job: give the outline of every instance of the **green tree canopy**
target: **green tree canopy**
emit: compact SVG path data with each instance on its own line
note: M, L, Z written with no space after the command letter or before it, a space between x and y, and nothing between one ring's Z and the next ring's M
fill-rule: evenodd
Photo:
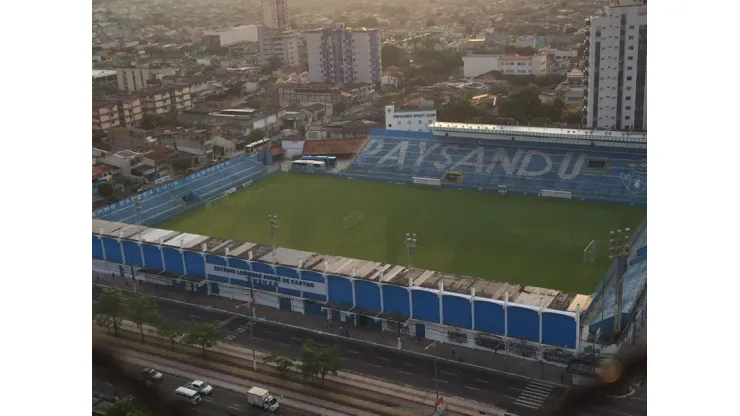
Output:
M257 128L252 130L247 137L247 141L249 145L250 144L258 141L264 139L265 135L265 133L263 129L261 129Z
M108 408L106 412L106 416L155 416L150 410L143 405L137 402L133 397L129 396L117 401L114 405Z
M185 333L184 329L177 325L164 321L160 321L157 327L157 334L159 338L169 341L171 344L171 349L175 349L175 341L181 336Z
M381 55L382 65L384 69L392 66L396 66L403 67L408 65L408 60L405 53L402 49L395 45L391 44L384 44L381 49Z
M143 324L155 324L159 322L161 318L159 311L158 305L148 296L140 294L131 294L126 299L126 307L125 316L130 320L135 323L140 330L142 343L144 340L144 335Z
M303 343L301 354L301 360L300 369L304 378L316 377L320 377L323 385L326 374L331 374L336 375L340 368L341 360L341 352L337 346L326 349L321 349L316 346L313 341L309 340Z
M210 348L223 338L224 335L221 327L218 323L214 323L204 322L205 323L200 323L188 331L185 336L184 342L191 345L201 346L203 355L205 356L207 348Z
M104 182L99 184L98 183L97 190L98 188L98 193L101 197L106 198L107 198L111 197L114 193L114 188L112 184L108 182Z
M289 358L276 354L272 354L262 359L266 363L275 363L278 371L282 374L285 375L289 369L295 366L294 361Z
M355 24L356 27L375 28L379 27L379 22L374 17L370 16L369 17L365 17L357 21Z
M426 25L427 27L431 27L435 26L435 21L431 19L429 19L428 21L427 19Z
M97 323L105 327L114 331L114 335L118 336L118 331L125 316L125 297L121 289L113 288L104 288L101 295L93 302L93 310Z
M170 162L173 168L177 170L182 171L186 170L193 166L193 158L187 155L178 155Z

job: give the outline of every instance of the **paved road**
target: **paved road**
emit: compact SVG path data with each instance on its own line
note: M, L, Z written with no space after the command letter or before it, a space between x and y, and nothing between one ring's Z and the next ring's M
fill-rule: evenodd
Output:
M246 400L246 396L244 395L221 389L215 388L213 392L210 396L204 398L202 402L194 408L195 414L206 416L274 416L269 412L260 410L250 406ZM105 397L113 397L113 385L107 381L107 377L102 369L94 366L93 369L93 392L101 394ZM165 374L164 378L158 388L167 391L172 391L190 381L170 374ZM282 405L276 415L293 416L303 416L312 414L289 408ZM125 397L128 393L119 386L117 393L120 397Z
M392 382L431 391L435 389L433 360L428 358L308 332L300 329L295 329L258 322L254 328L255 346L257 350L268 351L290 356L298 356L302 343L309 338L321 346L340 345L346 359L343 364L345 370L385 379ZM437 369L439 391L444 394L467 398L502 408L521 416L540 414L539 409L555 410L568 389L535 380L529 380L446 362L439 360ZM165 319L187 326L202 321L216 321L221 323L227 333L226 342L241 346L250 347L250 338L246 319L221 312L201 310L189 306L160 301L160 309Z

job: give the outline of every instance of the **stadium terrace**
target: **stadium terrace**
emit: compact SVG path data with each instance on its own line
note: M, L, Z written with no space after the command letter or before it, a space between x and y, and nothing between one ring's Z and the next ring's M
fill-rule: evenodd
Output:
M609 334L614 323L615 292L608 290L616 270L613 266L592 295L576 294L313 252L271 247L247 242L155 228L157 224L250 186L274 173L268 151L263 155L242 156L93 212L93 270L125 274L135 270L136 278L213 295L249 300L249 287L254 287L258 304L340 320L353 324L391 330L399 322L408 334L499 353L498 343L505 346L504 353L565 366L583 351L587 333ZM645 206L647 202L646 135L633 133L464 124L436 122L428 133L372 129L370 137L346 169L332 172L310 169L307 173L429 187L488 191L502 195L519 194L542 198ZM647 277L647 228L645 222L632 233L624 280L623 322L635 322L635 315L645 310Z

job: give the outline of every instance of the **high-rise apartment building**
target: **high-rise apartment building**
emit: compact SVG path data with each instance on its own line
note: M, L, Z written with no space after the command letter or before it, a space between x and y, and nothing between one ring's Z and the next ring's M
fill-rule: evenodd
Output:
M273 60L277 60L284 67L294 66L299 64L299 53L300 33L291 30L290 17L287 0L262 0L263 26L258 27L258 36L260 55L260 61L261 65L267 65Z
M305 32L306 47L308 55L309 73L309 82L344 84L354 84L358 83L379 84L382 71L380 29L347 29L344 24L338 24L333 28L319 29Z
M587 128L618 130L647 130L646 104L647 12L646 0L614 0L611 5L605 7L603 15L591 18L587 23L589 34L586 45L584 78L586 87L584 101L584 123Z
M282 31L287 31L291 30L289 9L288 8L288 0L261 0L264 26Z

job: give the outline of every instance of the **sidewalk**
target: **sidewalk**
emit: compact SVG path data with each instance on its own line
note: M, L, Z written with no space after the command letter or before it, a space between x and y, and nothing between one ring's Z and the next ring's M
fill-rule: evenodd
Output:
M517 376L540 380L569 387L570 378L564 368L545 363L531 361L449 344L437 343L436 348L439 359L450 360L481 367L494 371L504 372ZM177 291L172 288L164 288L152 283L136 283L136 292L204 306L230 312L234 312L237 305L243 305L244 301L234 300L218 296L210 296L191 292ZM339 336L340 323L333 323L326 329L324 320L314 316L256 305L256 318L282 323ZM368 342L385 346L394 349L398 348L397 336L395 332L352 326L350 335L352 340ZM423 349L432 342L428 340L402 335L401 339L403 351L431 356L434 352ZM114 278L109 274L100 273L97 281L93 271L93 281L102 284L115 286L133 291L133 281L129 278L125 279L119 276ZM250 313L242 309L238 313L247 314Z

